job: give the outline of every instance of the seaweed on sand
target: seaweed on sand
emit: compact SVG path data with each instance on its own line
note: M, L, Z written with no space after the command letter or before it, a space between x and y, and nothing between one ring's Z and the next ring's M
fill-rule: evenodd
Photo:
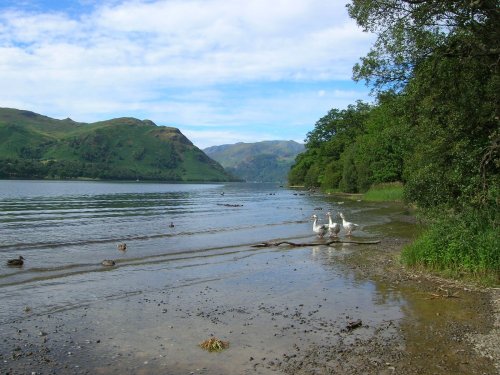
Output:
M223 341L215 337L206 340L199 344L200 347L210 352L219 352L229 347L229 342L225 341Z

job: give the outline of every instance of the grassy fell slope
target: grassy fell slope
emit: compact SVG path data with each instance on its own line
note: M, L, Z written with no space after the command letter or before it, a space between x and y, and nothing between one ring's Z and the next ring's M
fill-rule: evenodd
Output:
M78 177L116 179L137 179L188 181L228 181L233 179L220 165L209 158L195 146L176 128L157 126L151 121L132 118L120 118L88 124L75 122L69 119L57 120L31 112L4 108L0 108L0 157L8 166L0 170L0 177L22 178L37 177L62 178L69 177ZM31 172L25 170L26 165Z

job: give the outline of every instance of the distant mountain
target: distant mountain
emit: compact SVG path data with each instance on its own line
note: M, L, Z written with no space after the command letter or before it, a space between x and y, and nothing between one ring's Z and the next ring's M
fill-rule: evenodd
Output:
M205 148L204 152L213 159L219 162L227 171L236 176L249 182L285 182L287 179L287 175L298 154L304 151L304 145L293 141L264 141L255 143L243 143L229 144Z
M133 118L120 118L88 124L74 121L70 119L58 120L28 111L0 107L0 178L80 178L161 180L166 181L228 181L236 179L225 171L221 165L210 158L193 144L176 128L157 125L149 120L140 120Z

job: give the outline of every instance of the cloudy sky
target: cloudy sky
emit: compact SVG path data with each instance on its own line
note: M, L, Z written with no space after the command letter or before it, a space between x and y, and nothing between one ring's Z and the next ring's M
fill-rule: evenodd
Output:
M359 99L369 101L368 90L362 83L356 84L351 79L352 65L367 53L374 38L360 30L348 16L344 0L98 0L0 0L0 106L29 110L58 119L69 117L76 121L91 122L127 116L153 120L156 124L177 127L200 148L229 143L280 139L302 141L317 121L332 108L343 108Z

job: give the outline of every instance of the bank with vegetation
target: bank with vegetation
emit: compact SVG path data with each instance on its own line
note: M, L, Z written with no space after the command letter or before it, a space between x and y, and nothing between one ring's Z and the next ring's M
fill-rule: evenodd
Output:
M419 239L403 250L402 259L407 265L427 268L454 276L472 278L488 284L498 284L500 279L500 251L497 244L500 237L499 197L500 141L499 112L500 12L496 1L470 1L404 0L376 1L354 0L348 5L349 13L364 30L375 33L378 37L370 52L353 69L355 81L366 81L377 98L373 105L359 101L343 109L332 109L316 123L306 139L306 151L298 156L288 176L290 184L354 193L367 192L373 186L388 186L401 183L402 199L416 207L426 229Z

